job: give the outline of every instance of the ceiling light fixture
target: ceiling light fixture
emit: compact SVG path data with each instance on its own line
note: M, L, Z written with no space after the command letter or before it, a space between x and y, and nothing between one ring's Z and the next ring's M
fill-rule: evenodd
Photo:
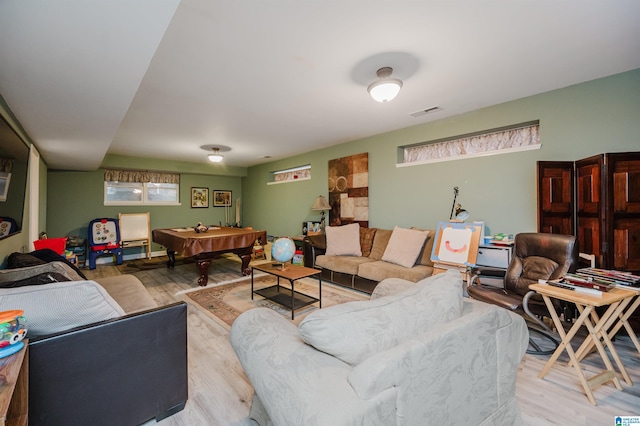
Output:
M222 161L224 157L219 151L219 148L213 148L213 153L208 155L208 156L209 161L216 163L218 163Z
M392 100L396 97L403 85L401 80L391 77L393 70L391 67L384 67L377 70L378 80L368 86L368 91L374 100L378 102L387 102Z

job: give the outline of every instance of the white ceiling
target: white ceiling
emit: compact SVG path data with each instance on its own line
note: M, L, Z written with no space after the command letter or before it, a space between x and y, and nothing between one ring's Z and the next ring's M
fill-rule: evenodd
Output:
M203 145L224 145L232 149L225 153L225 164L244 167L278 159L396 129L432 121L495 104L634 69L640 68L640 0L486 0L360 1L283 0L1 0L0 5L0 93L32 139L51 169L96 170L107 153L207 163ZM378 68L389 65L405 84L397 99L385 104L374 102L366 91ZM415 119L410 113L437 105L441 110Z

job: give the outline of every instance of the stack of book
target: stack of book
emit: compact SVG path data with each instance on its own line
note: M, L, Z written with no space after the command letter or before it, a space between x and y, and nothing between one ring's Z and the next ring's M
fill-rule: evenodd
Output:
M608 291L614 286L609 283L602 282L599 280L595 279L591 276L578 272L576 273L566 273L561 282L574 286L588 288L601 291Z
M593 268L582 268L573 273L567 273L560 280L548 281L548 284L570 290L574 290L595 295L600 295L604 292L616 287L627 287L640 288L640 276L624 272Z
M589 280L595 283L611 287L616 286L622 286L640 288L640 276L635 275L625 272L593 268L582 268L577 270L576 274L579 278Z

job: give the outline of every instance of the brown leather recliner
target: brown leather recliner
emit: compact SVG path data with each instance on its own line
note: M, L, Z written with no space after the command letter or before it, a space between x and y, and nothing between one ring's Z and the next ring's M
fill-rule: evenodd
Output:
M547 333L551 330L539 317L549 316L548 310L541 297L529 290L529 285L537 283L539 279L546 280L558 279L568 272L574 272L578 263L578 248L576 237L571 235L540 233L521 233L516 235L512 259L506 271L502 288L498 287L482 285L481 278L484 268L478 268L474 270L470 285L467 290L470 297L474 299L497 305L521 314L527 319L535 322L540 328L528 327L532 331L554 341L557 347L557 340ZM554 350L542 350L532 341L533 349L528 353L550 353ZM556 309L560 312L566 307L557 302Z

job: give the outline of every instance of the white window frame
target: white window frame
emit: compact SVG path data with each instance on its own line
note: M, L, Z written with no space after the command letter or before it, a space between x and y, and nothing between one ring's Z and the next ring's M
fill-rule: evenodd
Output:
M104 181L104 206L124 206L141 205L164 206L177 206L181 205L179 198L180 194L180 184L176 184L160 183L155 185L176 185L176 192L178 199L175 201L150 201L148 198L148 185L154 183L150 182L122 182ZM108 188L114 184L131 185L141 184L142 188L142 197L140 201L110 201L107 196Z

